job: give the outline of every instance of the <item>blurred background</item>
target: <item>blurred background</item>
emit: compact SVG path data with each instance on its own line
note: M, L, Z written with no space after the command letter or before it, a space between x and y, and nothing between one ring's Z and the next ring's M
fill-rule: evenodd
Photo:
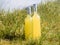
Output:
M21 9L25 8L29 6L33 6L31 5L36 4L46 3L50 1L53 2L51 1L56 1L54 0L24 0L26 1L22 0L0 0L0 9L8 10ZM16 6L16 4L17 4L17 5Z
M0 0L0 45L60 45L60 0L28 0L30 1L26 0ZM39 43L38 43L35 41L31 42L33 41L27 41L25 40L24 29L24 23L25 25L24 21L27 15L27 10L25 8L29 6L32 6L34 4L38 4L38 13L41 19L41 26L42 30L41 28L42 32L41 31L42 35L39 41ZM32 9L32 16L33 14L33 7Z

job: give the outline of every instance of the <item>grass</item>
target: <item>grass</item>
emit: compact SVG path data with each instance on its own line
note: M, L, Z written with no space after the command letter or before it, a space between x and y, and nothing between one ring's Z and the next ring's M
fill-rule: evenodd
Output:
M12 13L8 12L9 13L6 13L2 11L0 14L0 33L1 31L0 36L0 45L60 45L60 5L59 7L60 4L56 2L48 2L50 3L39 5L38 8L38 14L40 15L41 21L42 33L41 31L42 35L40 39L39 44L38 43L33 41L29 41L23 40L24 39L23 31L24 29L24 20L27 14L25 10L19 11L21 10L16 10ZM9 36L13 38L12 40L6 39L5 40L6 35L10 35L6 37L10 37ZM16 31L18 30L23 30L21 31ZM23 37L23 39L21 38ZM15 38L14 39L14 37L15 37Z

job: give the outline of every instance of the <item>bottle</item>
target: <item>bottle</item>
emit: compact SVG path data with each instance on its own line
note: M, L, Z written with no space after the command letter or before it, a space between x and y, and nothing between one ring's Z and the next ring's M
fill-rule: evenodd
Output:
M32 22L31 11L31 7L28 7L27 9L28 13L27 17L25 19L25 39L27 40L31 40L32 36Z
M41 22L40 17L37 12L37 5L35 4L33 5L34 9L34 14L32 18L33 28L33 40L37 40L40 39L41 35L41 27L40 22L41 24L40 20Z

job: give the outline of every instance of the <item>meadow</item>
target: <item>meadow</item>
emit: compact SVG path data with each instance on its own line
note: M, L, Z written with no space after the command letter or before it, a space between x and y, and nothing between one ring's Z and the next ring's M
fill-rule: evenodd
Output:
M41 34L42 33L39 43L30 41L26 41L25 39L24 30L24 19L25 19L27 15L27 12L24 8L24 10L14 10L12 13L8 11L8 12L3 11L5 10L0 11L0 45L60 45L60 3L56 2L49 2L45 4L42 4L38 5L38 13L40 17L41 21L41 29L42 27L41 32L42 30ZM33 14L32 13L32 15L33 15Z

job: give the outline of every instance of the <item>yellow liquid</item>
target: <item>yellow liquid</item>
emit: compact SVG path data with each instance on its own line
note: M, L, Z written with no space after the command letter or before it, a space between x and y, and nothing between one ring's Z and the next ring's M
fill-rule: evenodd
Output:
M34 40L38 40L41 36L41 30L40 19L39 15L35 12L34 13L34 14L32 18L33 28L33 38Z
M40 22L41 24L40 19L39 15L38 15L35 11L33 16L32 18L29 14L25 19L25 39L28 40L32 39L33 40L39 40L41 36L41 27Z
M32 38L32 17L30 15L26 15L28 16L25 18L25 39L28 40Z

